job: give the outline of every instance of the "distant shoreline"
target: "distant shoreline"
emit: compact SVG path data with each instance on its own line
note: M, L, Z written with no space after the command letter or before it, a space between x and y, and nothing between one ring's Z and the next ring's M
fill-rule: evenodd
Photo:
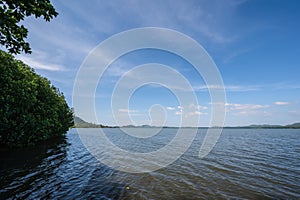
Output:
M109 129L118 128L157 128L174 129L180 129L178 128L187 129L300 129L300 127L284 127L286 126L278 127L247 127L240 126L242 127L158 127L152 126L154 127L147 127L137 126L133 127L113 126L95 127L89 127L85 126L83 127L79 126L75 126L71 128L111 128Z
M257 125L239 126L235 126L215 127L176 127L162 126L164 127L146 125L138 126L131 125L123 126L110 126L99 124L90 123L85 121L79 117L74 117L74 122L75 126L72 128L194 128L203 129L214 128L219 129L217 128L228 129L300 129L300 123L296 123L287 125L270 125L266 124L262 125Z

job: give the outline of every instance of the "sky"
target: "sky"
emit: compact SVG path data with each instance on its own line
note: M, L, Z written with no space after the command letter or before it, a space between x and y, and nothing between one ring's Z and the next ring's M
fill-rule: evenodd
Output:
M73 106L73 89L78 71L91 51L102 42L114 35L130 29L148 27L168 28L182 33L192 38L202 46L214 61L221 75L226 93L226 111L225 126L232 126L259 124L288 124L300 122L300 38L300 2L296 0L285 1L275 0L214 0L210 1L198 0L177 1L167 0L162 1L154 0L103 1L91 0L87 1L53 0L52 3L59 14L56 18L49 22L31 17L27 18L22 23L29 29L28 40L31 44L32 54L28 55L21 54L16 57L34 68L36 72L47 78L63 92L69 105ZM87 121L110 125L144 124L178 126L183 118L187 121L199 117L199 126L209 126L212 118L212 101L204 81L191 64L181 57L172 53L156 49L141 49L122 56L113 62L101 77L94 94L95 101L94 105L97 121L93 117L94 113L86 112L76 113L79 109L75 107L75 114ZM129 106L118 107L113 114L112 96L114 88L125 74L136 67L148 63L159 63L170 67L186 78L192 87L197 97L197 103L181 105L172 89L179 86L176 82L168 88L157 84L142 85L134 91L129 99L124 99ZM131 122L122 117L130 115ZM171 79L175 77L171 74L164 77ZM160 75L153 73L154 78Z

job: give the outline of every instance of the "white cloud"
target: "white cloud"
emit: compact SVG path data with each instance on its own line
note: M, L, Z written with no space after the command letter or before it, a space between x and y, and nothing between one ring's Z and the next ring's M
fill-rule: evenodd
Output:
M238 104L226 103L227 111L244 110L244 112L251 110L254 110L266 108L271 107L268 105L252 104Z
M35 69L38 69L50 71L66 71L66 68L63 66L58 64L48 63L49 62L39 60L32 56L30 57L22 55L17 55L16 58L22 61L31 67Z
M122 60L118 59L110 65L109 66L106 71L108 76L113 76L117 77L125 75L126 72L128 77L130 75L130 71L129 71L132 66L134 66L134 65L124 60ZM99 60L106 59L108 59L105 61L110 61L110 59L106 58L98 58Z
M195 86L193 87L195 91L205 91L209 89L225 89L225 91L234 92L241 92L252 91L256 91L261 89L261 86L249 85L250 86L234 85L198 85L200 86Z
M205 92L209 89L222 89L224 88L226 92L247 92L252 91L271 90L283 90L300 89L300 85L295 84L293 85L286 84L280 83L271 83L273 84L257 85L223 85L225 86L219 85L199 85L193 86L194 91L201 92ZM179 88L183 90L186 88Z
M202 110L207 110L209 108L206 106L200 106L199 104L199 109Z
M272 116L272 113L266 111L258 110L244 110L233 114L233 115L238 116L247 116L251 115L255 116L253 115L260 116Z
M176 109L175 115L182 115L186 117L193 116L202 115L206 115L209 113L204 112L200 112L200 110L205 110L209 108L206 106L197 105L193 104L191 104L187 106L176 106L178 107L173 109L175 110Z
M194 109L198 111L201 110L206 110L209 108L206 106L197 105L193 104L190 104L189 107L189 109Z
M167 110L175 110L175 107L166 107Z
M119 112L130 113L135 113L140 112L138 110L134 110L124 109L118 109Z
M201 115L206 115L209 113L197 111L192 111L194 112L189 112L186 114L190 116Z
M275 105L288 105L290 103L288 102L283 102L277 101L279 102L274 102Z
M175 115L182 115L182 111L177 111L176 110Z

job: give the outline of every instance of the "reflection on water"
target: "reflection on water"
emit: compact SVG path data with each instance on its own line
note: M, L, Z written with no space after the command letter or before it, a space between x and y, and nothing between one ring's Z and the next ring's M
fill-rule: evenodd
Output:
M55 175L57 167L61 165L65 160L67 154L66 151L68 144L65 138L58 138L60 139L55 139L48 142L40 144L38 147L21 149L16 149L8 151L6 150L1 150L0 155L1 164L0 165L1 186L0 195L0 199L9 197L18 198L26 198L33 194L30 193L39 192L40 188L49 183L50 183Z
M52 141L35 148L31 148L7 152L2 150L0 154L0 199L39 199L43 198L52 199L165 199L205 199L214 197L218 199L239 198L253 199L266 198L291 198L296 199L300 198L300 130L272 129L225 129L213 151L205 159L199 159L198 154L206 129L199 130L196 138L192 145L181 158L166 168L154 172L141 174L130 174L114 170L101 164L85 149L78 136L75 129L71 129L65 139ZM146 139L129 137L121 133L119 129L106 129L111 141L123 148L131 151L148 152L160 148L174 137L176 129L165 129L155 137ZM97 133L97 129L89 129L88 134L92 136ZM106 154L99 149L99 154Z

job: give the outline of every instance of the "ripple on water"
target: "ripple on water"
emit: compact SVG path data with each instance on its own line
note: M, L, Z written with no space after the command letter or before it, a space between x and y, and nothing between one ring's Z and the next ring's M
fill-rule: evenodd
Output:
M86 150L77 134L74 128L67 135L66 139L44 144L36 148L6 152L1 152L0 173L0 199L115 199L232 199L254 199L269 198L296 199L300 198L300 168L299 164L300 134L299 130L265 130L225 129L213 151L203 159L198 158L199 149L203 140L206 130L200 129L192 145L182 157L167 167L150 173L140 174L130 174L117 171L102 164L97 160ZM140 152L146 152L159 148L170 141L177 129L165 129L161 135L146 142L139 142L123 135L119 138L118 129L108 129L113 141L128 147L141 148ZM92 136L97 133L94 128L86 131ZM100 149L99 154L103 157L108 155ZM129 158L120 158L130 162ZM162 159L168 155L162 155Z

